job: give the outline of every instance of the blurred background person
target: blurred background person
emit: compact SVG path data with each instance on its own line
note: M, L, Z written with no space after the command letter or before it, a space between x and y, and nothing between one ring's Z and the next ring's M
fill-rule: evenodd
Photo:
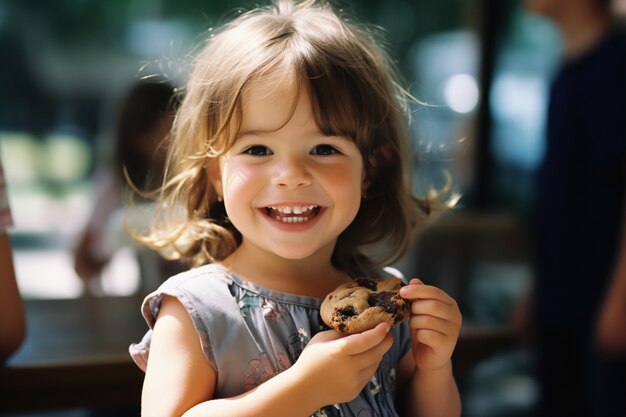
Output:
M618 258L624 227L626 176L626 36L623 28L614 21L609 0L526 0L527 10L546 16L556 24L562 34L563 46L561 64L551 85L547 121L545 157L536 174L534 210L535 278L530 315L536 353L540 416L625 416L626 369L623 361L600 354L595 343L596 318Z
M610 285L607 290L603 304L598 318L597 329L597 339L600 349L609 355L626 357L626 241L624 237L623 240L618 263Z
M6 229L12 225L12 218L9 205L1 159L0 160L0 364L12 355L20 346L25 336L26 328L23 304L17 285L13 264L11 243Z
M97 294L103 292L101 278L102 271L111 260L116 250L123 246L133 246L139 263L141 291L147 292L178 270L178 263L164 260L156 253L134 246L127 237L124 228L124 204L128 202L129 194L136 194L131 188L135 187L140 191L152 191L158 187L162 178L167 150L167 137L173 121L174 89L169 83L142 80L134 84L127 93L118 109L113 134L114 145L112 162L100 176L94 209L87 225L79 237L74 250L74 267L77 274L85 284L88 292Z

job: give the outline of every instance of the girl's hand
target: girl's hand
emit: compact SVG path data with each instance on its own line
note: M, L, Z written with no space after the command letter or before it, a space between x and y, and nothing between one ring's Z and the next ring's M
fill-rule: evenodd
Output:
M344 336L333 330L320 332L312 338L294 365L291 370L299 372L299 378L310 387L309 392L314 393L319 399L321 407L327 405L351 401L358 395L375 373L384 354L392 345L393 339L389 331L389 324L380 324L375 328L359 334Z
M401 288L400 294L403 298L411 303L411 316L409 320L409 327L411 331L413 357L418 370L434 370L442 367L450 362L452 354L457 342L462 320L462 316L455 300L439 288L423 284L419 279L412 279L408 285Z

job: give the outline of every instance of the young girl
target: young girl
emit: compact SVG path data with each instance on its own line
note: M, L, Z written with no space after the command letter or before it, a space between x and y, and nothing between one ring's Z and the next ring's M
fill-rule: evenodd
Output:
M196 268L171 278L145 300L141 309L151 329L141 343L131 346L132 357L146 372L141 409L145 416L414 416L459 416L461 403L450 366L462 318L454 300L445 293L414 278L400 293L411 305L412 318L393 330L384 323L369 331L344 337L324 326L318 313L323 297L341 283L359 276L381 276L381 268L402 255L413 232L434 208L434 202L413 198L409 182L405 94L397 82L389 59L366 29L340 17L322 2L282 0L273 5L242 14L216 34L199 55L174 126L168 169L153 230L145 239L152 247L189 260Z

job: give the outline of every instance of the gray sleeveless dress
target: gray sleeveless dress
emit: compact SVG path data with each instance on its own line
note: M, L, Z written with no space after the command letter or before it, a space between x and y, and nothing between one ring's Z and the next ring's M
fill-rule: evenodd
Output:
M218 264L211 264L184 272L169 279L154 292L147 296L142 305L142 313L150 328L154 326L163 300L166 295L176 297L189 313L198 335L206 359L218 375L214 398L227 398L241 394L261 384L294 364L309 341L317 332L328 329L320 318L319 309L323 299L283 293L260 287L233 274ZM410 348L410 338L407 322L391 330L394 340L393 346L385 355L375 375L357 398L350 402L325 406L313 416L372 417L398 416L394 404L395 388L395 369L401 359ZM145 371L149 353L151 334L150 329L141 341L129 347L134 362Z

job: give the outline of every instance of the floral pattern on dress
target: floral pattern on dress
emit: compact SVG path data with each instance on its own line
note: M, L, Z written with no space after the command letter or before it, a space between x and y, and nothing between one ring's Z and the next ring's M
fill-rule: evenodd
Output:
M276 323L280 321L286 314L286 312L275 300L265 299L260 300L260 305L263 316L266 320Z
M243 317L247 317L251 309L255 308L259 306L261 302L261 297L255 294L248 292L242 292L237 295L236 301Z
M288 345L290 357L297 359L300 355L310 340L308 333L305 329L299 328L297 333L290 335L288 339Z
M337 405L330 405L324 407L320 409L314 414L310 417L343 417L343 413L341 411L340 407Z
M377 379L376 375L372 376L372 377L368 383L367 387L372 395L373 396L375 396L380 392L381 386Z
M267 353L261 353L258 359L254 359L249 362L249 371L244 380L244 386L246 390L250 390L265 382L275 376L289 368L291 364L290 360L283 354L278 354L278 362L276 368L272 365L268 357Z

